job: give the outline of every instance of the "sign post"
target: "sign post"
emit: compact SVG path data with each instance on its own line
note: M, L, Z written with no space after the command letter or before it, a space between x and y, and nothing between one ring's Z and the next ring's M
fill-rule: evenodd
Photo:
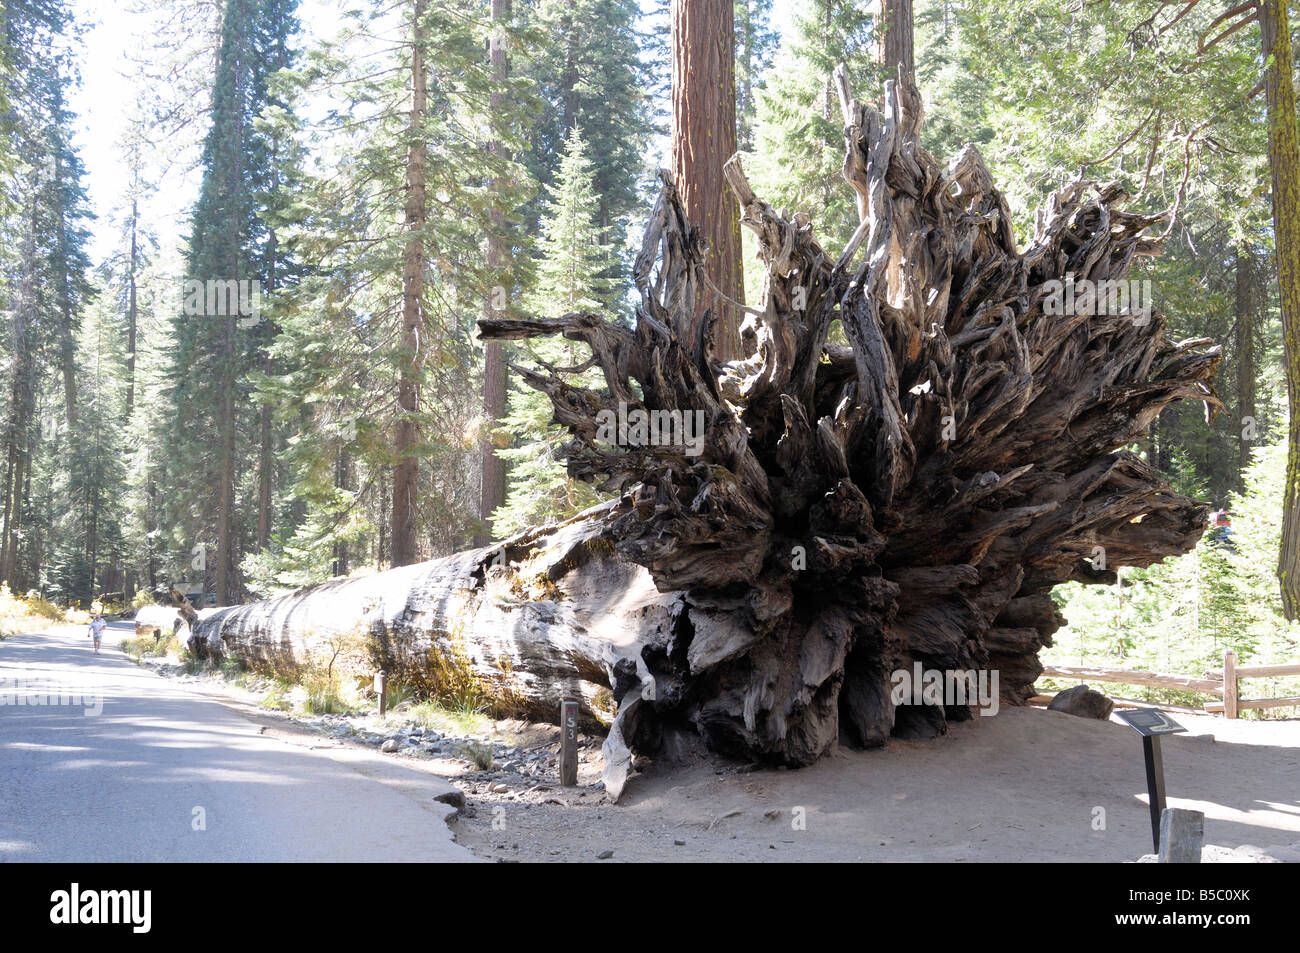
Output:
M386 714L386 699L387 677L386 672L381 670L374 675L374 691L376 692L378 700L378 712L381 717Z
M1154 849L1157 853L1160 848L1160 836L1161 816L1166 804L1164 775L1160 744L1161 735L1187 731L1159 709L1141 709L1128 711L1116 712L1117 716L1137 731L1142 736Z

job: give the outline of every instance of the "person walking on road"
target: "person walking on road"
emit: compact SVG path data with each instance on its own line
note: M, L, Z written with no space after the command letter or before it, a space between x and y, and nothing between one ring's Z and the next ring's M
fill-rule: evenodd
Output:
M88 635L93 639L94 653L99 655L101 645L103 632L106 627L106 623L102 615L97 613L93 617L90 621Z

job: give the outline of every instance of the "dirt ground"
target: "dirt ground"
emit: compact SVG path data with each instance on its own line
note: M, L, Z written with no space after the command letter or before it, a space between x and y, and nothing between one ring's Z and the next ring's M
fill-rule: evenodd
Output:
M1141 739L1134 730L1116 720L1101 722L1037 708L1005 708L997 715L954 725L948 736L928 741L894 741L884 749L862 752L843 750L804 770L745 770L744 766L707 759L676 769L653 765L630 783L622 804L610 804L599 788L599 749L592 749L582 767L579 789L488 791L488 777L452 778L467 792L467 808L451 823L457 839L483 858L519 861L593 861L612 851L603 861L1012 861L1133 861L1152 850ZM1169 805L1204 811L1206 844L1266 846L1300 844L1300 722L1231 722L1213 716L1175 715L1189 732L1162 739Z
M1002 708L998 714L952 725L949 735L926 741L895 741L875 751L840 750L807 769L759 769L699 753L682 765L645 763L616 806L602 791L600 737L582 738L578 788L558 785L558 728L517 722L495 722L491 740L525 753L521 761L506 760L484 771L456 756L426 757L414 751L385 755L353 738L328 737L305 721L262 709L245 693L209 682L189 686L226 703L286 742L317 747L369 749L355 754L430 777L429 792L405 776L410 797L447 801L445 780L465 793L464 805L447 820L457 841L485 860L529 862L569 861L614 863L636 861L1132 862L1152 850L1141 736L1116 718L1103 722L1037 708ZM1300 721L1230 721L1211 715L1174 714L1188 732L1162 738L1168 805L1205 812L1205 843L1230 848L1300 846Z

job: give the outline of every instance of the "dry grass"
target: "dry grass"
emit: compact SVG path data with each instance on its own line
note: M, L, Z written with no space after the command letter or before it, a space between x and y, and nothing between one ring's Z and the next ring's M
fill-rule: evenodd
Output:
M54 624L60 624L68 620L63 610L38 595L23 597L17 596L12 593L7 583L0 583L0 639L10 635L42 631Z

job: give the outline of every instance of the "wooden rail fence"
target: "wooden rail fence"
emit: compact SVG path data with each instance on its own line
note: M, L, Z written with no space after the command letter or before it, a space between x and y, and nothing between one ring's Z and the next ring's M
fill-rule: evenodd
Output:
M1262 709L1278 707L1300 706L1300 696L1246 699L1240 698L1240 679L1300 675L1300 663L1242 666L1237 664L1237 653L1229 651L1225 653L1223 671L1220 676L1199 678L1165 673L1095 667L1044 666L1042 676L1089 681L1110 682L1172 689L1219 696L1223 701L1209 702L1204 707L1207 712L1223 712L1226 718L1237 718L1241 709L1251 708Z

